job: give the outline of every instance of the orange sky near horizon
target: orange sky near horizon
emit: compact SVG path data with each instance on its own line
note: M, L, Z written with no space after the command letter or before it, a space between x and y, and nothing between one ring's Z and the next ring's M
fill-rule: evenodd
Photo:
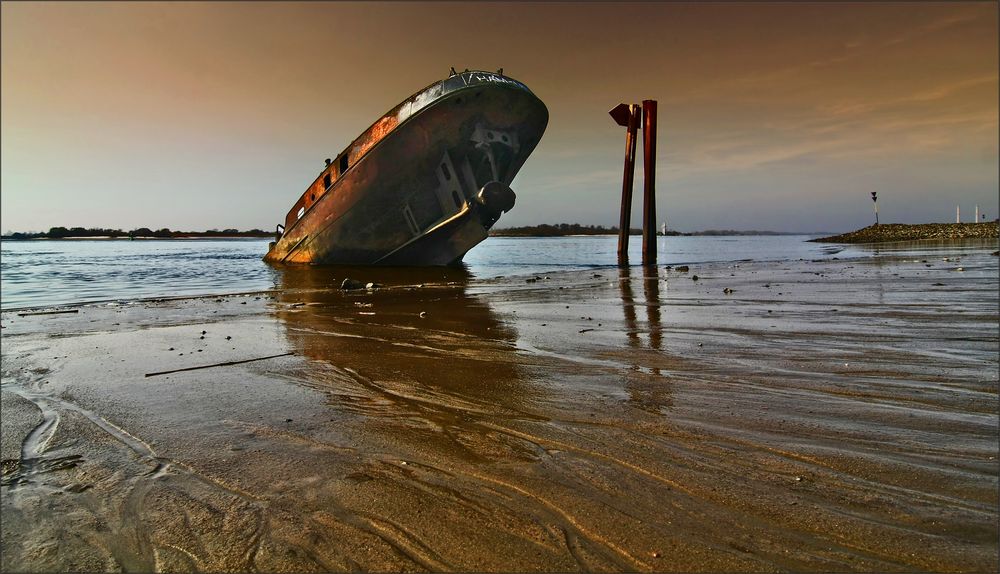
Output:
M657 212L674 229L768 229L784 231L844 231L872 223L870 191L879 191L881 222L953 221L956 203L969 221L975 203L992 219L998 214L998 3L482 3L40 3L4 2L0 11L0 122L2 129L0 196L1 231L43 230L53 226L272 229L324 163L386 111L423 86L446 76L449 68L498 69L528 85L549 106L550 122L546 135L514 183L518 204L497 227L562 222L617 225L624 133L606 113L619 102L659 101Z

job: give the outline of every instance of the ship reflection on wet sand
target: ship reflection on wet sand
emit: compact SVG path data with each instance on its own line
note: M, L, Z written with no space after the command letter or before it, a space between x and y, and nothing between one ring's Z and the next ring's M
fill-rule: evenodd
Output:
M487 302L465 292L471 276L462 268L319 268L280 268L278 301L282 303L275 311L292 350L313 361L313 368L300 374L319 387L330 384L332 406L376 418L384 428L399 426L401 442L414 442L426 450L430 445L475 457L475 449L464 443L476 432L474 421L484 416L517 416L536 391L526 380L515 353L513 328L500 321ZM358 386L350 397L343 396L338 380L330 382L323 378L332 370L348 376ZM346 276L366 282L376 277L380 286L374 289L341 290L337 287Z

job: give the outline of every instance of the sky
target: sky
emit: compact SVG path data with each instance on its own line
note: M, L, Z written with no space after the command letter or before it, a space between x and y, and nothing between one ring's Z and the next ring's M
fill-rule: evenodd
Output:
M656 199L658 220L679 231L718 229L839 232L864 227L874 220L870 191L878 191L881 223L954 222L956 204L969 222L976 204L991 220L998 215L998 10L997 2L783 3L307 3L3 2L0 6L0 230L41 231L53 226L174 229L273 228L325 164L381 115L417 90L448 75L449 67L503 71L526 84L548 107L550 119L546 134L513 183L518 202L496 227L566 222L618 225L625 133L606 113L617 104L658 100ZM641 224L642 159L636 169L633 227Z

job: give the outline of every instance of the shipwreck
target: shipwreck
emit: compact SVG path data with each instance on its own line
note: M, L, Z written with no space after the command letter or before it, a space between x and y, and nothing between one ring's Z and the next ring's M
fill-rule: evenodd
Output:
M542 136L548 121L547 107L523 84L498 72L468 71L457 73L453 70L449 77L422 89L385 114L326 165L289 210L263 260L274 263L421 266L458 264L469 250L486 238L499 217L513 207L516 199L510 184Z

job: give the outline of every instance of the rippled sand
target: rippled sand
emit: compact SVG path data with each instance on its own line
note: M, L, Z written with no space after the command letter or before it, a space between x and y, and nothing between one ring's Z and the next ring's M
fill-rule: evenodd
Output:
M82 307L77 314L30 316L2 313L3 571L102 570L314 571L349 570L996 571L998 547L998 265L991 248L959 252L940 249L859 259L693 266L689 272L606 269L479 281L458 271L286 270L275 293ZM384 284L374 292L333 290L345 276ZM145 377L150 373L289 353L259 361Z

